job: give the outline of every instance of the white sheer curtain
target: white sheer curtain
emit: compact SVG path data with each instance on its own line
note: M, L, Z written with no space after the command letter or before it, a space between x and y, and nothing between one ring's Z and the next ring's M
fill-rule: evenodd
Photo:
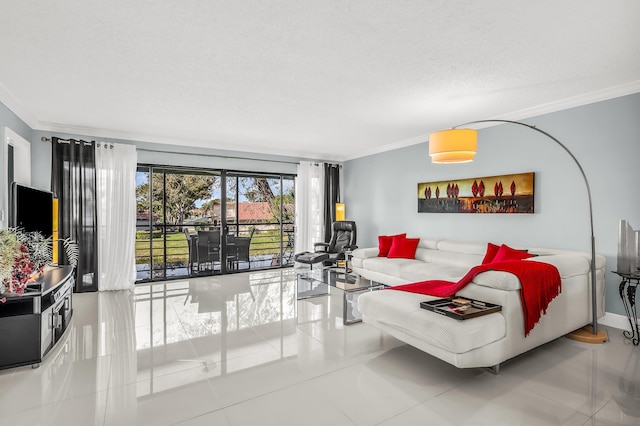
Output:
M324 242L324 229L323 218L324 198L323 194L324 188L324 169L321 164L309 162L302 162L298 165L295 189L295 253L307 251L312 251L314 242Z
M98 286L99 291L132 289L136 278L135 257L136 209L136 182L137 154L135 146L121 144L99 143L96 146L96 187L98 234L98 269L99 273Z

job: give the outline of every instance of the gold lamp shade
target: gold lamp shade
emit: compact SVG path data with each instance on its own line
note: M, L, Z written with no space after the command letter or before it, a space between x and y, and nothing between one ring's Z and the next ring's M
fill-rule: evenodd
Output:
M336 203L335 207L335 211L336 221L344 221L346 216L345 213L345 204L343 203Z
M473 161L477 148L477 131L472 129L451 129L432 133L429 138L429 154L432 159L432 163L460 163Z

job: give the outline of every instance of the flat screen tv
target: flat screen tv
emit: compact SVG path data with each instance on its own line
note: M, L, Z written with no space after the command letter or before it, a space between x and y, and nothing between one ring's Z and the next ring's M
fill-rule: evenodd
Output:
M22 185L14 182L12 186L12 204L10 226L21 228L28 232L36 231L42 234L46 237L51 237L53 233L53 196L51 192L37 189Z

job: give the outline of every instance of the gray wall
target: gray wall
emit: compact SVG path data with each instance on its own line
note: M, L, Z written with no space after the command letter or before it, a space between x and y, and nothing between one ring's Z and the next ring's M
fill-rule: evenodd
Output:
M301 159L297 157L292 157L245 153L247 152L218 150L186 147L137 141L133 141L50 132L34 131L32 139L32 185L40 187L50 187L51 159L51 142L42 142L41 137L51 137L70 138L127 144L135 145L138 149L138 163L147 164L169 165L257 172L268 172L297 174L297 169L296 165Z
M348 220L358 221L358 246L377 246L377 236L405 232L414 237L441 238L565 249L590 250L587 194L580 172L568 155L551 140L539 133L519 126L505 124L479 130L478 153L474 162L465 164L439 165L430 163L427 143L348 161L344 166L344 189ZM640 167L640 93L524 120L551 134L567 146L580 161L590 183L593 200L596 251L607 258L607 271L616 270L618 221L626 218L635 228L640 228ZM525 215L430 214L417 212L417 183L424 182L525 172L535 171L535 214ZM606 308L608 312L624 314L624 309L617 293L619 280L612 272L607 272Z
M0 169L6 176L7 172L4 168L4 136L5 138L4 130L5 126L9 128L26 140L31 142L32 134L32 129L3 104L0 102L0 138L2 138L0 145ZM0 184L0 210L5 210L5 223L8 223L8 206L4 207L5 192L8 192L8 188L4 184L4 180L0 179L3 184Z
M4 105L5 104L0 103L0 130L4 130L4 127L8 127L26 140L30 141L32 137L32 129L23 121Z

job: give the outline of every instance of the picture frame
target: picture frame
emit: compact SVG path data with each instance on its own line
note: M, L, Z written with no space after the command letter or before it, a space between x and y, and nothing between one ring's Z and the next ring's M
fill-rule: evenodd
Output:
M474 213L531 214L535 212L534 201L535 172L530 172L522 173L501 175L418 183L417 187L418 197L418 213Z

